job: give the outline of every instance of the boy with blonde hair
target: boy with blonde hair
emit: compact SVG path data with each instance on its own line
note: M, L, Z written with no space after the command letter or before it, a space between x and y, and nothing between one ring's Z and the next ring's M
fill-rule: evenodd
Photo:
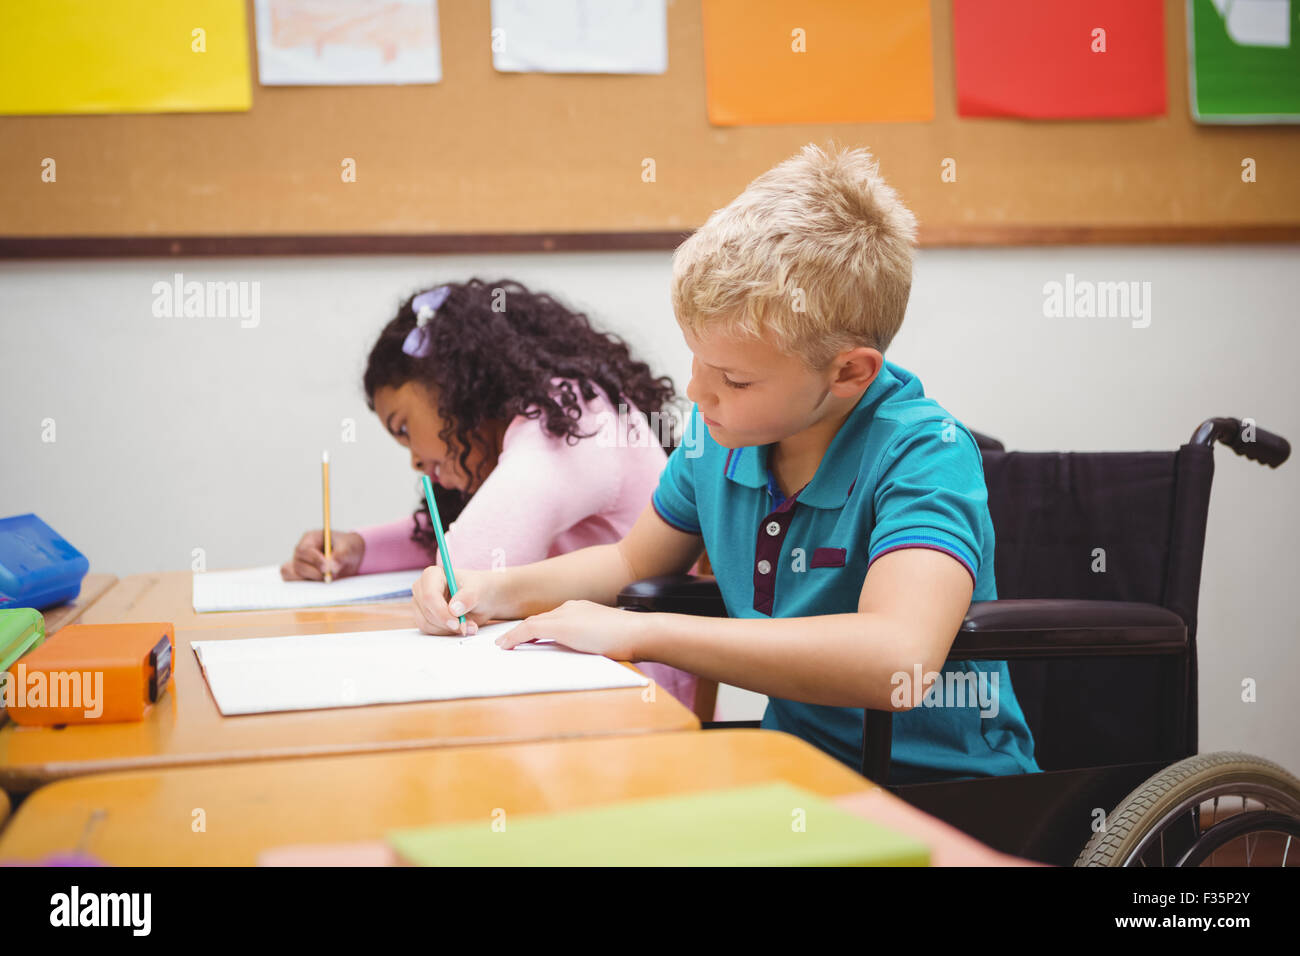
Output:
M456 615L467 614L470 633L487 620L528 618L498 640L504 648L541 637L618 660L659 662L769 696L762 726L798 735L855 768L861 757L863 708L894 711L891 784L1037 771L1032 739L1003 662L944 663L972 600L995 600L994 540L979 448L969 430L924 393L917 377L882 356L902 322L910 291L916 220L883 179L866 149L826 150L811 145L758 178L679 247L674 256L672 299L677 320L694 358L687 396L694 403L686 437L670 457L651 502L625 539L499 572L459 572L457 597L449 605L442 571L428 568L415 585L413 602L421 628L436 635L460 631ZM622 588L637 579L688 571L706 548L730 616L725 619L612 609Z

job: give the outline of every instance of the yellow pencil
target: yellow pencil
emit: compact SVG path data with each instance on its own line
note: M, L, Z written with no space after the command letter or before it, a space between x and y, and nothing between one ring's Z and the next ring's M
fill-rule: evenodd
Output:
M329 469L329 458L328 451L324 450L322 456L323 513L324 536L324 553L326 564L324 579L327 583L332 581L332 575L329 569L329 564L332 552L330 512Z

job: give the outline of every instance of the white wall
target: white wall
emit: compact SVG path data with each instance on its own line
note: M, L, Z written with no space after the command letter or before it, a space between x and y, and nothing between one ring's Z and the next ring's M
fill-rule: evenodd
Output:
M690 361L669 310L669 253L610 253L456 257L362 257L0 262L0 516L34 510L90 557L93 570L123 574L190 568L192 549L204 548L209 569L281 562L302 530L319 524L319 455L331 448L335 522L345 528L407 515L417 495L406 456L366 410L359 381L370 342L404 295L438 280L512 277L555 293L584 309L684 390ZM1295 441L1300 438L1300 386L1290 357L1300 349L1298 246L1111 247L922 251L907 321L888 358L920 374L928 392L966 423L1020 450L1175 449L1207 416L1247 416ZM1202 750L1244 749L1300 770L1300 703L1292 694L1300 672L1300 606L1293 600L1300 535L1300 460L1270 471L1219 448L1202 587L1200 637ZM1150 327L1137 329L1126 319L1046 319L1042 286L1069 273L1081 280L1151 282ZM238 319L154 318L152 286L179 271L188 279L260 282L260 323L244 329ZM757 716L761 700L728 688L721 703L726 718ZM357 443L339 442L341 419L357 419ZM1243 679L1258 683L1258 702L1241 702ZM43 420L54 419L56 441L42 442Z

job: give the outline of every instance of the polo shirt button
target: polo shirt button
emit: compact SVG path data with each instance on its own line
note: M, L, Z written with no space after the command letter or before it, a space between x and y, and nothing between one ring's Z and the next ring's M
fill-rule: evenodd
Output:
M781 525L776 521L772 521L767 524L766 529L769 536L776 536L780 534L781 530Z
M762 575L767 575L771 570L771 565L769 561L765 560L760 560L757 565L758 572Z

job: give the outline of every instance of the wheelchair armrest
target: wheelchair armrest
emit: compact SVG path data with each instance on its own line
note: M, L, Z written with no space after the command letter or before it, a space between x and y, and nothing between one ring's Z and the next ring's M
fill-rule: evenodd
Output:
M1015 599L973 603L947 657L949 661L1022 659L1034 660L1058 657L1164 655L1183 653L1187 647L1187 627L1179 615L1162 607L1145 603L1059 599ZM618 606L626 609L722 617L728 614L715 578L710 576L672 575L634 581L619 594ZM891 759L892 711L864 710L863 750L860 769L864 776L883 786L887 784Z
M1146 655L1174 655L1187 651L1187 625L1176 613L1158 605L1146 603L1065 599L1013 599L973 603L947 657L949 661L1018 659L1037 660L1065 657L1108 657Z
M1177 614L1161 606L1144 603L1063 599L1011 599L973 603L949 652L947 660L1039 660L1070 657L1112 657L1142 655L1176 655L1187 651L1187 625ZM863 745L860 767L862 774L882 786L888 783L892 748L892 711L864 710Z
M715 577L683 574L653 577L633 582L623 589L618 598L618 606L623 609L642 611L690 614L700 616L727 617L727 611Z

